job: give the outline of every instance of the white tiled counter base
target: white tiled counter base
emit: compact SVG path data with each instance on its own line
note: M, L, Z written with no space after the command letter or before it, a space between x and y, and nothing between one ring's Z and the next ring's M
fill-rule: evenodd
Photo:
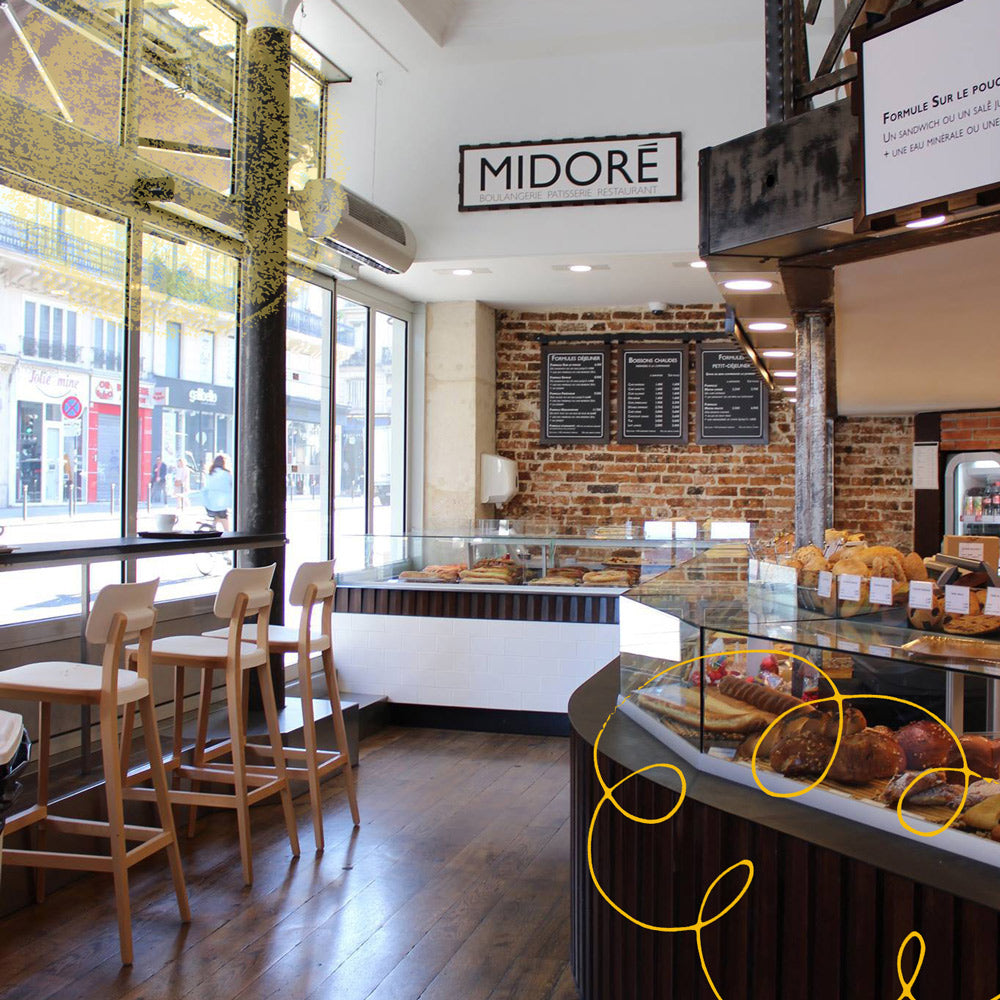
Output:
M379 694L399 703L566 713L570 695L578 686L619 654L619 625L586 624L340 613L334 615L334 656L342 690Z

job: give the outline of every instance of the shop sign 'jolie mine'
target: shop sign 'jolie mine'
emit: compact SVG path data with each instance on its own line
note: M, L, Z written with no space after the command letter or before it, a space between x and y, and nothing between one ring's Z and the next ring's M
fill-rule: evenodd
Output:
M471 211L571 205L669 201L681 200L681 133L675 132L611 137L530 141L460 146L459 211Z

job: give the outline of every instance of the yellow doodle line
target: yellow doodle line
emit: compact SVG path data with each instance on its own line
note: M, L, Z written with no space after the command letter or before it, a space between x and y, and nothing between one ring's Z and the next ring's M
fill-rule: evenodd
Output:
M702 945L702 931L729 913L747 893L754 878L754 864L748 859L739 861L720 873L704 892L695 923L681 926L659 926L644 922L628 913L609 896L596 875L593 856L593 836L599 814L605 803L610 801L622 816L636 823L656 825L671 819L679 810L687 794L685 773L676 765L668 763L650 764L630 773L610 787L605 781L599 766L599 747L602 736L618 709L617 704L601 727L594 742L593 753L594 771L603 790L602 797L595 807L588 831L587 846L588 865L592 881L602 898L618 913L633 924L646 930L664 933L693 932L703 974L716 1000L723 1000L708 970ZM967 797L970 778L982 777L970 769L961 742L947 724L931 711L906 699L884 695L851 695L850 700L881 700L897 702L923 711L945 729L957 747L962 763L961 767L927 768L909 782L897 803L897 815L902 827L918 836L935 836L951 826L961 813ZM963 774L963 792L959 803L946 823L931 831L916 830L906 822L902 811L906 796L924 776L938 771L956 772ZM648 771L660 768L674 771L679 778L680 788L676 804L662 817L649 818L633 815L618 802L614 793L629 780ZM779 650L739 650L728 654L735 656L753 653L789 657L804 663L816 670L829 684L835 694L807 703L813 705L832 701L838 706L838 726L833 751L824 770L813 782L793 792L774 792L763 785L757 773L757 754L762 741L786 716L800 710L802 706L795 706L775 718L758 739L750 759L754 782L765 794L777 798L794 798L809 792L825 779L838 753L843 735L844 703L847 699L828 675L807 658ZM926 944L921 934L914 930L904 939L897 953L897 974L903 991L896 1000L916 1000L912 991L921 971L926 952ZM714 916L706 919L703 913L714 890L730 873L744 867L747 872L746 880L736 896ZM708 653L680 662L659 672L628 694L628 699L671 671L717 657L719 653ZM913 940L918 941L919 951L913 974L906 979L902 966L905 951ZM990 1000L1000 1000L999 994Z

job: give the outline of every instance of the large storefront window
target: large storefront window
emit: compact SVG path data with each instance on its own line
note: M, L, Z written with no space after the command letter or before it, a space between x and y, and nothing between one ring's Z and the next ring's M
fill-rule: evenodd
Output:
M290 276L288 284L286 348L286 406L287 484L286 531L288 538L286 553L286 590L301 562L326 559L329 549L330 407L330 351L333 290Z
M241 25L233 15L208 0L148 0L144 7L144 53L138 124L141 156L226 195L231 188L236 60Z
M401 534L404 529L405 440L404 429L406 396L406 322L381 312L375 312L373 356L372 475L374 494L372 516L373 531L377 534Z
M175 516L177 529L195 530L202 526L225 529L234 527L235 380L238 265L236 259L196 243L147 233L143 236L142 342L139 402L138 521L141 529L157 529ZM230 567L223 558L189 556L139 561L141 578L161 577L161 599L208 593L218 585L218 577Z
M363 548L357 540L367 530L367 510L366 495L368 439L367 435L368 359L368 332L369 308L338 296L336 330L334 480L335 504L335 551L340 571L351 568L355 559L363 560Z
M121 533L122 425L120 413L103 407L104 387L122 378L126 232L125 225L0 185L0 313L6 320L0 327L0 437L0 523L5 525L3 544L116 537ZM69 614L79 607L79 586L66 586L66 570L52 569L23 574L0 574L0 602L6 622Z
M118 142L121 100L122 50L122 24L117 7L92 0L79 0L75 3L60 3L55 0L7 0L3 5L7 15L2 21L5 30L0 31L0 91L108 142Z
M405 519L405 474L406 322L348 299L338 298L337 313L334 474L335 492L335 550L340 571L362 563L365 555L359 537L368 532L383 534L403 532Z

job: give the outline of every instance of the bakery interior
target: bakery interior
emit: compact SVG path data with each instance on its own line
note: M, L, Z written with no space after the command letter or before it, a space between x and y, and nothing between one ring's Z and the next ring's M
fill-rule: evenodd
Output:
M989 341L1000 243L1000 81L990 40L1000 28L994 0L785 0L563 5L489 0L307 0L300 2L10 0L0 17L0 384L0 990L13 996L509 997L543 1000L686 997L994 996L1000 988L1000 357Z

